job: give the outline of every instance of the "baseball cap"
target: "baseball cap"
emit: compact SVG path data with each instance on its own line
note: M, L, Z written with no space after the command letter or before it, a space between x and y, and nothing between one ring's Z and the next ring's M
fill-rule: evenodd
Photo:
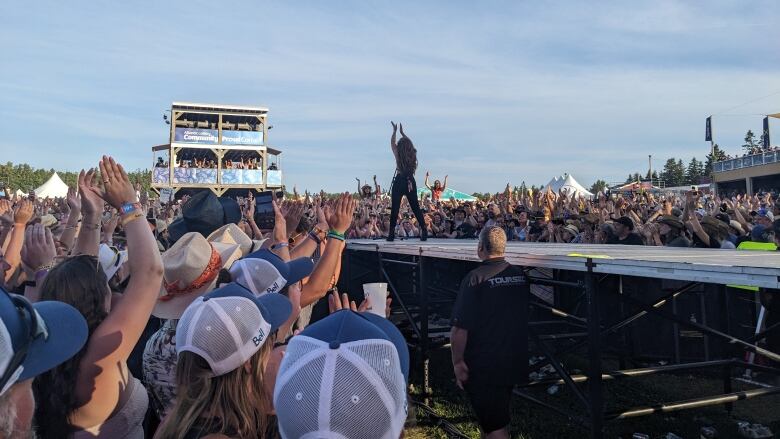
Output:
M257 297L245 288L235 283L230 283L203 296L199 297L189 305L182 315L177 326L176 338L177 354L186 351L195 353L208 362L214 376L223 375L240 367L257 353L273 332L289 318L292 308L290 300L280 294L268 294Z
M393 324L380 316L343 309L309 326L290 341L279 369L273 398L281 436L285 438L320 437L363 438L399 438L407 416L406 386L409 364L409 354L404 338Z
M0 288L0 395L14 384L37 376L57 366L70 358L82 349L88 337L87 323L79 311L67 304L57 301L44 301L32 303L22 296L11 294Z
M773 233L773 229L770 227L765 227L762 225L755 225L751 231L751 238L754 240L766 241L768 238L768 234Z
M728 225L730 222L731 221L729 215L725 213L722 212L715 215L715 218L723 222Z
M757 216L765 217L769 219L770 221L774 221L774 217L773 212L765 208L761 208L757 213Z
M127 260L127 251L120 251L114 247L104 243L99 246L98 258L101 268L104 272L107 279L111 279L118 270Z
M295 259L289 262L284 261L270 250L265 249L250 254L246 257L234 263L229 269L232 280L249 289L256 295L281 291L285 286L293 284L303 279L312 273L314 266L313 260L305 257Z

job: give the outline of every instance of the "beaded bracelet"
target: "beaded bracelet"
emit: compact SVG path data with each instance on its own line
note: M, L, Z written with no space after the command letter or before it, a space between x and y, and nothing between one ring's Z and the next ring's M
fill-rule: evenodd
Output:
M96 231L94 230L99 230L101 227L100 223L93 224L84 222L82 222L81 226L82 228L87 230L91 230Z

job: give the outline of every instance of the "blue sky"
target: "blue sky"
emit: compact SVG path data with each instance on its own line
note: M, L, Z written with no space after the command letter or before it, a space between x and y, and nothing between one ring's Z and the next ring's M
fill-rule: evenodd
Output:
M94 165L101 154L110 152L131 169L151 166L151 146L167 142L167 132L161 116L173 100L269 106L272 125L269 142L283 150L286 183L302 189L353 190L356 176L365 179L376 173L386 186L394 170L388 144L391 120L402 121L419 150L420 179L428 169L437 178L449 173L451 186L466 191L498 191L507 183L545 184L552 176L569 171L586 186L598 178L621 181L630 172L645 170L649 153L658 169L668 157L703 158L710 148L703 140L705 116L715 114L715 138L728 152L737 153L745 130L761 131L761 113L780 112L780 93L719 115L733 106L780 91L780 1L689 2L401 2L198 2L181 2L35 2L3 2L0 13L0 159L71 170ZM780 142L780 120L772 124L776 144Z

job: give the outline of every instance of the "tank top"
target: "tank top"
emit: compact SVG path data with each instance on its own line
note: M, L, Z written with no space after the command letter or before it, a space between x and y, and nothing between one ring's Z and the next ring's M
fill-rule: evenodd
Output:
M130 377L126 391L130 392L130 396L119 410L107 420L103 424L74 432L73 439L144 439L143 421L148 407L149 400L146 390L139 380L133 377Z

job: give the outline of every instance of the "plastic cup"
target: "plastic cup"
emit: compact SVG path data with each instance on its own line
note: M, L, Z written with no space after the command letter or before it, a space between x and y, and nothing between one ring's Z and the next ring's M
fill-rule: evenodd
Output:
M363 285L364 297L370 301L369 304L368 312L378 315L382 317L386 317L386 300L388 296L388 283L368 283Z

